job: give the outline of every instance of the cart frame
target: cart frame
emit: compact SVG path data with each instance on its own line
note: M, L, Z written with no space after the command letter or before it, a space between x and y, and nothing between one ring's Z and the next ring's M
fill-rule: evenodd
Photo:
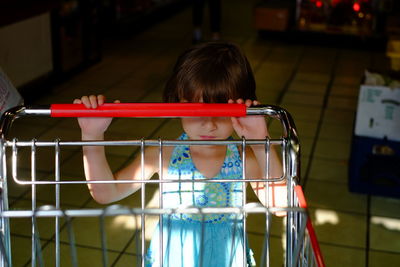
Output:
M40 248L36 234L36 217L54 217L56 225L56 266L60 266L59 245L60 240L58 231L60 218L66 218L84 216L113 216L122 214L141 215L143 237L145 229L144 214L157 214L161 218L163 214L182 213L192 213L209 214L225 212L236 214L265 213L267 218L272 212L283 211L287 212L286 235L286 266L308 266L301 264L309 261L306 249L304 238L306 231L312 246L312 258L310 262L315 263L320 267L324 266L322 257L311 222L306 211L305 199L299 186L300 172L300 147L296 127L290 114L285 110L276 106L260 106L247 108L242 104L184 104L134 103L130 104L110 104L103 110L93 110L88 114L86 109L80 105L73 104L59 105L52 105L48 107L29 107L19 106L4 113L0 122L0 187L1 191L0 220L0 267L11 266L11 244L9 228L9 217L32 217L32 266L35 266ZM223 182L241 182L245 190L246 183L253 182L275 182L285 179L287 186L287 199L289 208L278 208L247 205L245 192L243 189L243 206L239 208L203 208L191 207L172 209L162 208L162 197L160 192L160 209L149 209L145 207L145 183L158 183L161 189L164 183L183 182L163 179L160 173L160 180L155 180L82 181L64 181L60 180L59 155L61 147L68 146L118 146L133 145L141 148L142 165L144 162L144 147L149 146L157 146L160 150L160 164L162 164L162 146L191 145L201 145L210 143L217 145L224 145L231 143L244 147L248 145L265 145L267 157L266 173L268 173L268 158L270 145L281 145L284 175L280 178L250 179L245 178L245 163L243 167L243 180L235 180L231 181L224 179ZM262 115L270 117L280 121L283 129L282 139L247 140L211 141L141 140L119 141L79 141L67 142L59 140L52 142L41 142L34 139L30 141L6 140L6 136L14 120L20 117L33 116L70 117L86 116L101 117L169 117L228 116ZM61 210L59 193L61 184L78 184L82 183L142 183L141 195L141 209L111 206L103 210ZM12 178L21 185L28 185L32 187L32 209L23 211L9 210L8 197L6 158L6 149L12 149ZM55 147L55 181L40 181L36 179L36 169L35 154L36 148L42 146ZM31 181L18 179L16 159L18 147L31 147ZM36 185L51 184L56 188L56 202L54 207L36 207ZM141 251L142 258L140 265L144 266L145 243L142 238ZM268 248L265 252L265 264L269 262ZM215 179L206 179L200 182L220 182ZM246 219L244 215L244 234L246 231ZM73 234L69 233L70 241L73 242ZM244 148L242 159L246 158ZM147 111L157 109L156 113ZM71 257L76 257L73 251ZM107 257L105 252L102 257Z

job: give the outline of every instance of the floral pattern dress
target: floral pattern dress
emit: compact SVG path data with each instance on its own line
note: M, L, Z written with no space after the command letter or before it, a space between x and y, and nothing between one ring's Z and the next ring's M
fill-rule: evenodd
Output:
M243 216L235 214L181 214L163 215L163 233L162 237L163 245L163 267L198 267L202 266L213 267L243 266L244 256L243 245L247 240L243 233ZM164 208L176 208L180 206L211 207L238 207L242 206L243 190L243 184L239 182L231 182L195 183L186 182L182 183L164 183L162 193ZM175 180L198 180L206 178L196 169L191 157L189 146L175 146L172 153L168 168L167 178ZM220 171L213 179L242 179L242 162L239 151L236 145L230 143L227 147L226 155ZM160 223L154 232L145 260L147 266L160 266ZM247 248L246 257L248 266L255 266L251 250ZM179 140L188 140L188 135L182 134Z

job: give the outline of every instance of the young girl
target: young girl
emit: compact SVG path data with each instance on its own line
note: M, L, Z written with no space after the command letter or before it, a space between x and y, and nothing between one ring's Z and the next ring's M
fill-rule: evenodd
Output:
M218 42L201 44L186 51L178 59L171 76L166 85L163 98L167 102L241 103L249 107L258 104L255 93L255 80L248 60L235 44ZM243 247L247 242L243 232L243 217L231 214L175 214L163 216L163 266L179 266L183 267L200 266L242 266L245 255L248 265L254 265L254 260L249 248L244 256ZM225 145L209 145L165 147L163 151L164 179L183 180L220 179L242 179L243 164L241 154L241 148L233 144ZM164 183L163 188L163 198L164 208L175 208L181 205L201 207L238 207L242 205L243 187L241 182L209 183L189 183ZM264 117L260 116L250 116L241 118L219 117L181 118L184 133L178 139L183 140L225 140L230 138L235 131L238 136L248 139L263 139L269 135ZM93 146L83 146L83 156L86 180L114 180L141 179L141 159L137 158L125 168L114 174L110 170L103 147ZM104 204L119 200L135 192L140 188L140 184L89 184L90 192L96 201ZM246 146L246 177L254 179L265 177L265 146ZM83 140L103 140L105 132L111 122L110 118L78 118ZM262 203L271 206L285 206L286 193L284 183L271 185L270 203L265 203L265 197L262 183L252 183L252 187ZM150 179L154 173L159 172L159 150L156 146L145 149L145 178ZM154 234L145 259L147 266L160 266L160 227L158 226ZM271 148L270 159L269 177L280 177L282 173L282 166L275 151ZM73 103L82 103L88 108L95 108L105 102L103 95L75 99Z

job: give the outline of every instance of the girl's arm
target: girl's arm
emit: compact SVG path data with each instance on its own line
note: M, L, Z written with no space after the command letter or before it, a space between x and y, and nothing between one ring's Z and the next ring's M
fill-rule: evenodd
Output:
M141 169L140 158L135 160L129 165L114 175L112 172L105 155L105 148L102 146L83 146L83 157L85 176L88 181L113 180L126 180L141 179ZM113 183L106 184L98 183L89 183L88 185L91 195L98 203L105 204L119 200L131 194L140 188L140 184L131 183L123 183L119 184ZM86 141L91 140L104 140L104 134L113 119L109 118L78 118L78 122L82 132L82 140ZM145 159L146 165L144 179L149 179L156 171L155 164L151 165L152 162L157 162L157 153L153 152L155 149L147 149L145 153ZM105 97L101 95L97 96L84 96L80 99L75 99L73 103L83 104L88 108L96 108L104 103Z
M251 145L247 152L247 162L246 160L248 177L253 178L258 178L262 179L263 177L274 178L280 178L283 174L282 163L274 147L270 145L269 155L268 176L265 172L266 168L266 153L264 145ZM233 126L237 134L241 137L243 136L247 139L264 139L269 136L268 130L264 116L248 116L250 117L238 118L232 118ZM259 199L265 206L274 207L287 207L287 198L286 181L280 182L272 182L268 184L269 188L269 196L268 203L266 203L265 188L265 183L259 182L255 182L251 183L252 188ZM254 105L259 105L260 103L256 101L238 99L236 103L245 103L247 107ZM229 103L234 103L234 101L230 99Z

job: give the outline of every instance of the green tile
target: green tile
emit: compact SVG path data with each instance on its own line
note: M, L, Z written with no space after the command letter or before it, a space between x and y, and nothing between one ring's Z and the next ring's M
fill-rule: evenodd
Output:
M23 237L12 235L11 236L11 251L12 259L11 263L14 264L11 266L25 266L26 263L31 260L31 254L32 248L31 243L32 245L31 238L29 237Z
M326 266L344 266L359 267L363 267L367 266L365 256L366 253L364 249L344 247L342 246L337 246L324 244L320 244L321 251L323 256L324 260Z
M301 138L300 143L300 150L301 156L307 157L310 156L311 151L314 140L310 138Z
M329 74L324 73L310 72L297 72L294 81L312 82L323 83L327 84L328 83L330 78Z
M321 139L325 139L341 141L350 142L353 134L353 126L349 124L330 124L332 123L323 122L321 127L319 136Z
M355 111L353 110L343 110L341 109L339 110L335 108L327 108L324 113L324 117L323 119L324 123L344 125L351 126L353 125L355 117Z
M327 108L338 109L342 109L346 110L355 111L357 108L358 98L356 97L352 97L334 96L330 96L328 100Z
M23 122L23 120L16 120L13 124L9 129L9 130L6 134L6 139L11 141L15 138L20 141L24 141L31 140L34 138L40 138L38 137L50 127L47 125L40 125L31 123L27 123L27 122L26 118Z
M354 214L345 212L341 212L325 209L318 209L310 208L309 210L319 242L334 245L346 246L356 248L365 248L366 244L367 220L365 215Z
M297 120L295 123L298 133L300 140L300 142L303 138L314 138L316 133L317 129L318 126L316 122L306 121L301 120Z
M99 249L95 248L91 248L78 246L75 246L75 249L77 257L77 266L103 266L103 251ZM71 253L71 248L70 244L61 243L60 248L60 266L74 266L73 263ZM55 266L56 256L55 243L51 243L45 247L42 252L43 258L45 262L45 266ZM118 252L108 251L107 253L108 265L109 267L111 263L115 261L119 254Z
M84 177L83 174L84 174L83 161L82 155L79 151L71 157L66 161L62 163L60 173L61 171L61 177ZM112 154L113 155L107 155L107 159L110 166L111 170L115 171L122 167L126 162L129 158L125 156L116 155Z
M161 124L165 119L133 119L121 119L115 120L108 130L105 138L111 138L113 133L118 134L118 137L125 137L131 139L137 139L146 138L154 132Z
M376 251L372 250L370 251L369 252L369 267L379 267L383 266L388 267L395 267L399 266L400 258L400 253L391 253L380 251Z
M32 236L32 217L31 215L28 217L21 217L12 216L10 219L10 230L12 234L24 235L29 237ZM55 217L36 217L36 223L37 227L35 231L41 239L49 239L54 236L56 231L55 226ZM11 210L24 211L31 211L31 201L27 200L19 200L12 208ZM36 208L39 208L42 204L38 202L36 204Z
M320 118L321 109L317 107L313 107L301 105L285 104L287 105L282 105L292 116L295 122L298 120L310 121L314 122L318 122Z
M333 210L337 210L357 213L366 214L367 212L367 196L363 195L349 193L347 184L341 184L322 181L316 180L308 179L307 184L305 190L305 194L308 200L308 204L312 207Z
M121 257L117 259L117 261L113 263L113 266L119 267L130 266L128 265L136 266L140 266L141 263L140 258L139 258L135 255L124 253Z
M56 162L55 159L55 147L52 143L51 146L36 146L35 149L34 160L35 158L36 171L44 173L47 172L51 172L54 170ZM32 147L19 147L17 152L16 163L18 168L29 169L30 171L32 164ZM61 149L59 155L59 159L61 164L75 153L76 151L69 149ZM13 161L11 153L7 153L7 163L10 169ZM44 141L38 141L43 142ZM36 178L39 179L39 177Z
M172 119L167 121L167 123L163 124L162 127L157 130L151 137L151 138L158 139L159 137L165 140L171 139L173 140L178 138L183 131L180 119Z
M342 85L334 85L331 87L330 94L332 96L338 96L338 97L342 96L347 97L356 98L358 97L359 89L359 85L350 86Z
M79 207L83 205L91 196L89 192L88 188L86 184L63 184L59 186L59 194L58 198L60 202L61 207L68 205ZM36 186L37 191L36 195L38 200L49 205L56 205L56 185L46 184ZM84 178L81 180L82 176L80 177L62 177L61 181L82 181ZM54 177L49 176L46 180L50 182L55 181ZM30 193L25 196L26 197L30 197Z
M327 159L338 160L347 160L349 159L350 149L350 141L341 141L331 140L319 139L317 143L314 155L314 157Z
M136 225L136 220L130 220L129 216L119 216L115 217L106 217L104 220L104 230L100 226L101 219L97 217L78 217L73 219L72 223L75 239L77 245L94 247L95 248L101 248L101 235L103 232L106 236L107 242L106 244L108 249L116 251L122 251L125 246L135 233ZM69 242L69 239L66 228L61 231L61 240L64 242ZM138 222L141 221L139 217Z
M327 83L308 81L296 80L291 83L288 89L288 92L294 92L306 94L310 94L323 96L324 95L326 90L327 90Z
M260 86L262 87L258 87L257 92L257 98L261 103L265 104L269 104L269 105L273 104L277 104L277 101L280 95L280 92L276 90L271 90L270 88Z
M250 233L264 236L266 233L265 228L266 230L267 225L266 224L266 218L265 214L249 214L247 220L247 232ZM281 237L286 231L285 217L278 217L275 215L271 215L270 220L271 218L270 225L270 230L269 235L277 237Z
M311 167L309 177L314 180L326 181L344 184L347 184L348 180L348 168L349 168L347 160L337 160L318 158L313 158L311 163Z
M17 173L17 178L16 176L17 181L16 182L9 171L9 173L7 177L7 181L8 195L12 197L18 197L31 190L31 186L27 184L23 184L23 182L30 182L31 180L31 170L29 169L19 169ZM49 173L47 172L42 172L38 171L36 174L38 180L43 179L49 175Z
M304 180L305 182L306 177L306 173L308 168L309 168L309 158L307 157L301 157L300 162L301 171L300 182L302 184Z
M400 206L400 199L396 198L389 198L385 197L371 196L371 202L370 211L371 215L376 216L389 217L396 218L400 218L400 212L399 214Z
M115 100L120 100L121 102L132 103L139 101L139 98L143 96L147 92L146 88L153 88L156 84L157 81L149 79L139 79L136 77L130 77L124 80L105 91L104 94L107 97L108 101L112 102Z
M360 73L355 73L357 74L348 75L350 74L339 74L335 76L334 82L334 86L338 85L343 86L349 86L352 88L358 88L361 83L362 79ZM359 91L357 90L352 90L355 91Z
M123 156L127 159L140 151L140 145L124 145L120 146L110 145L112 144L105 146L106 154L106 155L111 156L115 155L119 156ZM115 141L134 140L132 139L122 137L120 138L113 134L112 137L114 139L106 140L111 141ZM111 134L110 137L111 139Z
M41 141L53 141L59 139L62 141L76 141L81 140L81 132L79 127L77 123L70 120L65 120L62 127L54 127L50 129L40 136L39 139ZM78 149L75 147L69 147L65 149Z
M321 107L323 103L323 95L315 94L316 95L301 93L291 92L287 92L284 96L282 100L282 105L290 104L294 104L307 105L312 106Z
M269 240L270 248L269 252L270 256L269 261L269 266L274 267L283 266L285 259L284 242L285 242L282 238L272 237L270 235ZM262 260L261 258L263 254L262 252L264 248L265 240L264 235L260 235L248 234L249 241L249 245L254 254L254 258L257 266L266 266L261 264L262 262L266 263L266 259Z
M370 248L373 249L383 251L400 253L400 219L396 218L377 216L372 216L370 220L370 227L369 231L370 239Z

